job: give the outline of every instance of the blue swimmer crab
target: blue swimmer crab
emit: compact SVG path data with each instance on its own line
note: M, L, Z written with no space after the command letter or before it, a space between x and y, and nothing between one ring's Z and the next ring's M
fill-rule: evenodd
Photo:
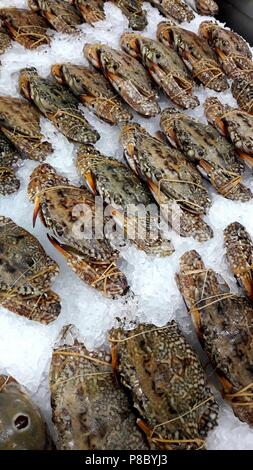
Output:
M116 262L119 255L117 251L111 247L103 232L103 236L96 237L94 233L86 233L95 217L96 206L94 196L88 190L71 185L66 178L58 175L54 168L47 164L43 164L33 170L28 188L28 193L31 201L35 203L33 223L35 224L38 213L43 223L55 236L47 236L53 245L65 258L68 264L79 277L90 286L95 288L104 295L113 298L125 294L128 289L126 277L117 267Z

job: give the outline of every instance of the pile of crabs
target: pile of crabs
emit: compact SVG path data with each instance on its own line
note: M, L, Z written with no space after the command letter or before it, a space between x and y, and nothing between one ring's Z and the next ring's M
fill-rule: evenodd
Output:
M129 206L154 204L173 227L173 211L176 207L180 214L179 235L204 242L213 237L213 230L203 219L211 205L208 184L222 197L247 204L253 193L241 182L245 165L253 166L253 65L251 52L246 42L237 34L212 21L202 21L197 34L178 26L178 22L191 21L194 16L189 2L200 14L217 14L217 6L213 0L198 0L186 2L181 0L151 1L168 20L157 25L157 41L135 32L123 33L120 42L121 49L116 50L105 44L84 44L84 54L91 67L65 63L52 65L52 77L42 78L33 67L20 70L18 86L23 99L0 95L0 195L7 196L19 190L20 183L15 170L25 158L38 161L27 188L29 197L34 204L33 224L39 215L48 232L48 239L63 256L79 278L101 294L112 299L131 296L127 278L118 265L120 250L111 234L104 231L103 237L90 239L78 236L74 229L78 217L74 208L85 205L95 217L97 195L102 196L112 211L103 218L104 227L109 216L124 231L126 223L135 227L137 214L126 212ZM199 358L174 320L161 327L150 324L121 325L108 333L108 349L91 352L87 350L77 329L71 324L64 327L52 353L49 378L53 421L57 437L54 442L39 410L22 386L11 376L0 375L0 449L105 449L203 449L210 430L214 429L218 421L218 405ZM239 419L253 426L253 350L252 339L253 317L253 241L242 224L234 222L224 230L224 241L228 265L245 293L233 294L225 281L204 263L197 251L189 251L181 257L176 280L194 325L199 340L220 382L219 391ZM61 299L50 287L60 268L47 254L34 236L8 218L0 216L0 304L16 314L47 325L55 320L61 312ZM30 10L0 8L0 52L4 52L14 40L30 50L50 42L50 27L65 33L73 33L83 21L93 23L104 18L103 1L73 0L69 1L29 0ZM51 121L66 138L78 145L76 164L84 185L75 186L44 161L54 150L40 130L40 114ZM94 147L100 136L97 130L88 122L79 106L79 101L104 122L121 127L120 140L124 150L125 163L101 153ZM156 230L157 237L135 237L131 242L148 254L163 257L172 255L175 247L149 213L145 221L145 229ZM230 85L232 79L231 89L239 108L228 106L215 96L206 99L204 106L207 126L181 111L200 105L193 88L199 84L217 92L224 92ZM148 24L141 0L135 1L114 1L128 18L131 29L142 30ZM155 137L133 121L131 109L143 116L152 117L160 113L161 132ZM160 110L158 88L170 99L171 107ZM81 231L85 230L86 220L84 216Z

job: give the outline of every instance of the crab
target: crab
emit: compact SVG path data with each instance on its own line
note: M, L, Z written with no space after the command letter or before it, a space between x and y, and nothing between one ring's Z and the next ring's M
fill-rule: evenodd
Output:
M94 112L97 116L110 124L118 124L124 121L128 121L132 118L131 114L126 108L119 98L115 94L113 89L103 75L96 71L91 70L87 67L67 63L65 64L57 64L52 67L52 74L57 81L62 85L66 84L70 89L88 109Z
M166 95L170 98L172 102L185 109L194 108L199 105L198 97L192 96L193 83L183 62L174 50L168 48L159 42L140 35L135 33L124 33L121 37L121 46L125 51L135 58L140 60L144 66L149 72L154 81L159 85Z
M160 140L152 136L143 128L138 124L127 124L122 128L121 137L121 142L123 146L126 160L133 171L147 183L155 199L160 206L161 210L163 216L170 225L184 237L192 236L199 241L205 241L213 236L212 229L202 220L202 216L210 206L210 201L207 190L204 188L202 178L198 172L192 164L186 160L181 152L171 148L166 144Z
M218 57L224 71L229 78L236 78L236 76L246 76L253 73L253 69L252 54L249 47L244 39L238 34L233 31L223 28L218 24L211 21L203 21L199 27L199 33L202 38L206 40L215 51Z
M60 338L55 346L52 357L50 371L50 378L51 400L53 412L53 420L57 435L57 449L62 450L137 450L145 450L149 448L144 435L138 428L136 424L136 418L132 410L126 394L116 383L110 356L106 351L89 352L83 343L78 330L72 325L66 325L61 331Z
M5 196L11 194L19 190L20 184L20 180L16 177L13 169L17 164L20 158L13 145L9 142L0 130L0 194Z
M182 0L147 0L155 7L166 17L171 18L171 17L181 23L182 22L189 22L194 19L194 14L191 8L189 8L187 4Z
M201 15L209 16L214 16L218 14L219 10L218 4L213 0L185 0L195 11Z
M61 309L59 297L56 293L51 290L51 282L59 271L58 265L47 255L37 239L23 228L17 225L9 218L2 216L0 218L0 243L1 247L0 280L0 302L1 306L17 314L32 320L47 324L55 320L59 314Z
M33 171L28 188L28 193L31 201L35 202L33 222L34 226L39 213L42 221L54 236L47 236L53 245L65 258L68 264L80 278L106 296L113 298L126 293L128 289L127 281L124 275L118 268L116 264L118 253L110 244L103 234L96 237L92 230L92 223L95 219L96 204L94 196L90 194L88 190L71 185L66 178L58 175L54 168L48 164L42 164ZM90 228L93 233L88 233Z
M250 114L253 114L253 72L251 77L243 77L239 76L233 81L231 89L233 96L237 101L240 108Z
M28 49L34 49L44 44L50 44L50 39L47 33L48 25L46 20L35 13L28 10L23 9L9 8L0 8L0 18L4 27L12 39L13 39Z
M76 31L76 27L82 23L82 19L77 10L66 2L61 0L28 0L28 4L31 9L32 10L41 14L49 23L56 31L64 33L72 33Z
M52 121L59 131L69 139L75 142L84 143L95 143L100 137L98 133L88 122L78 107L78 102L71 92L64 87L47 79L40 77L37 72L36 68L32 67L21 70L19 78L19 85L21 93L24 97L35 104L43 115Z
M113 363L121 382L131 396L133 404L140 416L138 423L146 434L149 441L162 449L171 450L183 450L203 448L208 432L214 428L217 424L218 406L210 389L207 385L205 373L195 353L184 337L176 321L172 321L159 328L152 324L140 324L130 331L120 328L112 330L108 336L112 346Z
M228 87L228 83L225 76L218 63L215 54L208 44L201 39L198 35L191 31L182 28L170 22L162 22L158 24L157 33L157 37L166 47L173 48L179 55L194 78L205 86L218 92L225 91Z
M7 96L0 96L0 127L1 131L5 136L15 147L22 155L33 160L42 161L53 151L51 144L44 140L44 136L41 134L40 123L40 115L34 106L24 100Z
M153 88L150 80L143 66L135 59L122 51L118 51L104 44L86 44L84 48L84 54L91 64L102 71L106 78L109 80L113 87L126 103L137 112L145 116L154 116L160 112L160 108L158 104L158 97L157 93Z
M224 232L224 236L226 251L226 255L230 268L234 275L239 285L243 287L249 299L253 300L253 278L252 274L253 268L253 243L249 234L243 225L238 222L234 222L227 226Z
M231 292L225 280L210 268L206 268L199 254L193 250L184 254L180 260L180 269L177 275L177 283L193 321L198 336L203 348L209 357L211 363L221 382L223 396L231 403L235 415L252 426L253 422L252 395L253 372L252 367L253 356L252 339L253 317L253 307L250 301Z
M164 239L159 227L159 219L157 207L148 189L131 170L123 163L113 158L104 156L92 146L81 146L78 150L77 166L86 183L95 196L98 192L105 202L111 206L114 219L118 224L126 233L127 239L133 231L133 241L137 247L151 254L156 254L160 256L169 256L175 250L169 240ZM155 211L155 215L150 214L153 207Z
M169 141L171 145L183 151L185 157L195 164L201 173L213 186L219 194L229 199L243 202L247 202L252 198L252 194L250 190L241 184L241 177L244 167L243 160L239 161L236 153L232 145L212 127L204 124L191 117L177 111L171 108L167 108L162 112L160 124L162 129Z
M148 23L146 11L142 9L143 0L113 0L113 1L122 11L124 15L128 18L129 22L129 28L133 29L134 30L144 30Z
M233 144L238 154L249 166L253 166L253 116L246 112L221 103L216 97L211 97L206 99L204 108L206 117L209 123L213 125L223 136L228 138Z
M102 0L68 0L68 2L74 6L79 11L83 18L86 23L92 24L95 22L100 21L105 19L104 8L104 1Z
M52 449L52 444L47 427L38 407L31 399L26 391L12 376L0 375L0 407L1 411L0 416L0 450L48 450Z

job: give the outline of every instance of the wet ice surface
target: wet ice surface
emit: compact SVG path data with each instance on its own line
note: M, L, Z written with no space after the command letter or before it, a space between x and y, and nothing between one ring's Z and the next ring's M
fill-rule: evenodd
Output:
M17 172L21 180L21 187L18 193L12 196L0 199L0 214L10 217L37 237L51 257L60 264L60 272L52 287L61 295L62 310L58 319L51 325L45 326L29 321L0 308L0 372L11 374L27 387L50 423L50 405L47 381L49 364L52 348L61 328L64 324L73 323L78 327L88 348L97 348L105 342L108 329L114 325L117 317L152 322L160 326L173 318L178 320L196 348L200 350L194 334L184 305L175 283L174 276L178 269L178 258L186 251L193 248L198 250L206 264L222 274L233 290L237 290L235 282L224 260L223 229L230 223L236 220L244 224L253 237L252 201L245 204L229 201L217 195L209 187L212 198L212 206L206 219L214 230L214 238L203 245L189 238L185 239L171 233L176 251L171 257L164 259L149 257L132 246L122 253L122 269L126 274L131 288L135 295L134 299L112 301L104 299L100 294L79 280L47 240L46 232L39 220L34 230L32 226L32 206L28 201L26 189L29 176L37 164L27 160ZM38 51L27 51L20 45L13 42L11 48L1 57L0 74L0 94L5 95L19 96L17 84L18 72L23 66L35 66L40 74L45 77L49 74L51 65L58 62L86 63L82 51L85 42L103 41L118 48L120 34L127 30L128 22L116 6L109 3L105 5L106 20L96 24L95 28L88 25L82 25L78 34L69 36L53 32L51 48L43 46ZM219 425L209 436L207 445L208 449L253 449L253 430L236 418L228 406L217 395L221 405ZM54 152L46 161L77 184L80 180L75 168L75 148L65 137L58 133L50 122L42 118L42 129L47 139L53 144ZM106 154L122 158L122 150L118 141L119 129L113 128L94 117L89 111L85 110L85 115L102 135L96 146ZM148 11L149 24L144 34L155 39L156 24L164 18L146 2L145 7ZM151 134L159 129L159 117L147 120L135 115L134 119L144 126ZM26 0L0 0L0 7L10 6L26 7ZM195 89L201 103L209 96L219 94L201 87ZM200 21L207 19L196 15L195 19L184 27L196 32ZM205 122L202 106L188 113ZM230 92L222 93L222 101L234 105L236 104ZM253 181L249 170L245 175L245 182L253 191ZM166 98L161 96L161 108L171 104Z

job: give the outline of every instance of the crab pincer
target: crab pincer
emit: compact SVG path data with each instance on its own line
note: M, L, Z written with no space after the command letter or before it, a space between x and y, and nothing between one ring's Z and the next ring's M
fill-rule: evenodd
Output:
M199 27L199 35L208 42L209 45L213 48L217 55L220 63L224 71L229 78L235 78L238 76L246 76L253 73L253 64L251 51L246 41L238 34L231 30L224 28L217 23L210 21L203 21Z
M139 60L149 73L155 82L171 100L173 102L183 108L183 109L194 108L199 105L199 101L197 97L192 95L193 83L183 62L174 50L168 48L159 42L135 33L124 33L121 37L121 45L124 50L133 57Z
M124 15L128 18L129 22L129 28L133 29L134 30L144 30L148 23L147 19L147 15L146 11L142 9L143 1L141 0L113 0L113 1L121 10Z
M160 112L160 108L158 104L158 94L153 88L150 80L144 68L136 59L121 51L118 51L104 44L86 44L84 48L84 54L91 64L102 72L109 81L112 86L127 104L137 112L147 117L154 116Z
M240 286L242 286L248 297L253 301L253 278L252 274L253 268L253 243L249 234L243 225L238 222L235 222L228 225L224 231L224 237L226 252L226 256L231 270Z
M109 340L117 356L117 369L120 382L130 394L131 400L139 416L138 423L140 427L145 433L150 443L164 450L196 450L204 447L208 432L217 425L218 406L211 391L208 386L204 371L195 353L183 335L176 321L170 321L166 325L159 327L152 324L140 324L131 329L116 328L110 331Z
M34 49L42 45L46 44L46 45L50 44L50 38L47 31L48 29L48 25L47 21L36 13L29 10L24 9L10 8L0 8L0 22L2 19L2 23L6 32L8 33L10 37L23 46L28 49Z
M220 134L228 138L233 144L240 158L242 158L249 166L253 167L253 116L246 112L222 103L216 97L211 97L206 99L204 107L207 120L211 124L218 130Z
M89 24L92 24L98 21L101 21L105 19L104 6L104 1L102 0L68 0L68 2L76 8L81 15L84 21Z
M174 19L181 23L182 22L189 22L194 19L194 14L192 10L186 3L184 0L148 0L151 4L159 10L165 17Z
M131 114L118 96L116 96L114 91L110 84L102 74L87 67L67 63L65 64L57 64L52 67L51 72L55 79L62 85L67 85L71 91L87 108L93 112L100 118L112 125L127 121L132 118Z
M219 134L218 131L211 126L204 124L191 117L184 114L173 108L165 108L161 114L160 124L162 129L171 145L181 150L187 159L195 164L200 172L214 187L218 193L227 198L232 200L246 202L252 198L252 194L250 190L241 183L241 178L244 168L244 164L236 153L232 144L224 137Z
M124 155L129 165L132 169L148 186L155 199L159 205L164 219L183 237L191 236L201 242L208 240L213 236L212 230L202 218L205 213L209 208L211 203L207 191L204 187L202 178L192 164L187 161L181 152L170 147L151 135L137 123L127 124L122 128L120 139L124 149Z
M60 337L55 345L52 356L49 375L54 428L57 433L56 447L60 450L111 450L124 449L134 450L138 449L143 450L150 449L145 437L136 424L136 417L127 396L115 380L110 353L105 350L95 351L88 351L84 344L79 332L74 325L65 325L60 333Z
M35 12L40 13L56 31L64 33L72 33L76 31L76 27L82 23L82 19L77 10L72 6L65 1L59 0L28 0L29 7Z
M205 266L197 251L193 250L185 253L181 258L179 271L176 277L177 283L191 317L201 344L207 354L214 369L220 381L224 398L231 403L234 413L240 419L253 427L253 374L252 370L253 350L252 343L253 309L252 302L231 292L225 280L211 269Z
M37 239L24 229L14 223L11 219L1 216L0 221L1 260L0 267L1 280L0 285L0 304L11 311L28 319L47 324L55 320L59 315L61 308L59 297L56 293L51 290L51 282L59 271L58 265L47 255Z
M218 92L225 91L229 86L224 73L219 65L215 54L211 47L196 34L193 32L180 27L170 22L162 22L158 24L157 33L157 37L159 41L169 48L173 48L178 54L193 77L196 80L205 86Z
M53 123L69 140L80 143L95 143L100 137L98 133L89 123L85 118L83 114L78 107L78 101L72 93L60 84L52 82L48 79L43 78L38 75L36 68L32 67L21 70L19 78L19 85L21 93L25 98L34 103L43 115L53 122Z
M28 193L31 201L35 203L33 220L35 224L38 215L40 215L42 222L50 232L48 236L49 240L58 251L63 255L71 269L86 283L108 297L114 298L125 294L128 289L128 284L125 276L119 269L116 264L119 254L110 244L103 232L97 237L92 228L92 223L95 219L96 204L94 196L84 188L80 188L70 184L66 178L58 174L53 167L47 164L42 164L33 171L28 188ZM103 219L103 230L105 222Z
M95 194L100 194L112 209L113 218L122 230L123 235L126 231L127 239L132 241L139 249L143 250L147 253L162 256L168 256L172 254L174 250L170 240L166 238L159 226L160 219L159 214L158 207L148 189L132 171L128 166L112 157L108 157L103 155L91 145L79 146L78 153L77 166L83 177L88 188Z
M217 3L213 0L185 0L195 11L201 15L214 16L218 14L219 8Z

